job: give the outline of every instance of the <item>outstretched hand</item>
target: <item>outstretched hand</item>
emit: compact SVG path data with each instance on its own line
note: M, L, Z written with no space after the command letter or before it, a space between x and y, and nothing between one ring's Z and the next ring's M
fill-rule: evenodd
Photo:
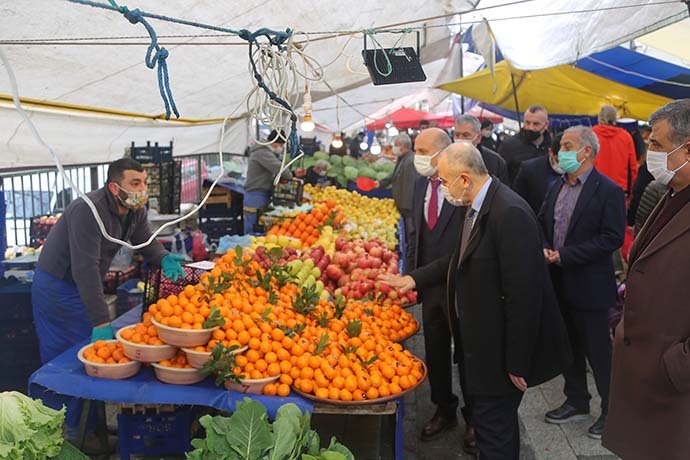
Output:
M406 276L387 274L382 274L378 276L378 280L389 285L397 290L400 290L404 293L413 290L416 286L415 279L408 275Z

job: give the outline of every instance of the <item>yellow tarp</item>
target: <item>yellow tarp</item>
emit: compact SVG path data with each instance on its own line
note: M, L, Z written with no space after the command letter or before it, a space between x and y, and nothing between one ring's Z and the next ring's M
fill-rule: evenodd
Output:
M511 72L515 84L518 102L521 111L534 104L543 105L551 114L596 116L601 106L609 104L619 108L620 116L645 120L659 107L669 102L670 99L621 84L598 76L570 65L565 65L534 71L522 71L510 67L506 60L496 64L495 81L488 69L457 80L442 84L439 88L513 111L516 107L511 80Z

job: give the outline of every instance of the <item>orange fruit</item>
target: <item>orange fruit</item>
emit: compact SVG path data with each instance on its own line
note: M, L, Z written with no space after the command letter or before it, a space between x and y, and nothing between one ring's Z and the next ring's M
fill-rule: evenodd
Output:
M277 385L273 383L269 383L265 385L264 386L262 392L265 395L271 396L275 396L277 393Z
M267 370L268 375L272 377L281 374L281 370L280 365L276 362L272 362L274 363L269 364Z
M277 396L285 397L289 396L290 392L290 386L286 384L282 383L278 386L277 392Z

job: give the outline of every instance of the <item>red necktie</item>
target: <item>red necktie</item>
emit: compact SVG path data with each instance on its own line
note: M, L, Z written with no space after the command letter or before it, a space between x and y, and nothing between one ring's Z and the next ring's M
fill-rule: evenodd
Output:
M430 200L428 206L427 221L429 229L433 230L437 222L438 218L438 188L441 181L437 179L433 179L431 182L431 195Z

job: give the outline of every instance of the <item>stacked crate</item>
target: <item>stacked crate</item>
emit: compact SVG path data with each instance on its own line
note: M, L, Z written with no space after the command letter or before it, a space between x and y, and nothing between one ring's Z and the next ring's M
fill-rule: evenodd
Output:
M147 173L149 198L149 208L155 210L160 214L178 214L180 210L182 172L181 163L173 160L172 149L172 141L168 147L148 142L146 146L138 147L132 144L129 150L130 157L142 163Z

